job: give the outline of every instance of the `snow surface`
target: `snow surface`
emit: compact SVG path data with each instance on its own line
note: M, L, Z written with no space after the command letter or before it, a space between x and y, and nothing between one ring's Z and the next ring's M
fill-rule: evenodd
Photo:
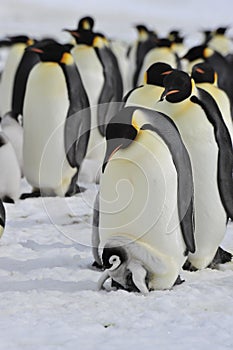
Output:
M221 267L221 271L206 269L202 271L181 273L186 282L168 291L153 291L147 296L123 291L111 292L96 290L96 283L101 274L92 268L91 237L92 206L97 190L97 185L89 185L86 191L71 198L41 198L18 201L15 205L5 204L7 217L6 228L0 243L0 350L25 350L122 349L164 349L168 350L199 349L233 349L233 262ZM192 34L197 28L209 26L231 24L232 16L233 2L226 0L219 3L208 1L168 1L137 0L124 2L100 1L96 2L88 0L84 2L69 0L64 1L32 0L1 0L0 31L2 35L29 31L39 35L51 34L61 36L60 28L75 25L81 16L91 14L96 17L98 28L120 39L133 40L135 36L131 23L146 21L156 28L166 31L174 25L186 29ZM233 224L230 223L222 246L233 253ZM26 181L22 179L22 192L30 189Z

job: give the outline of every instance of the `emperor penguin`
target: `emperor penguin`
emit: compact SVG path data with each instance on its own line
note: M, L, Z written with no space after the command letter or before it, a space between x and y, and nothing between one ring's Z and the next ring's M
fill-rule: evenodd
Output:
M10 111L3 116L1 123L2 128L5 133L8 137L16 153L17 158L20 166L21 171L21 175L23 178L23 122L22 118L23 112L23 105L26 88L27 81L29 74L31 70L40 60L38 53L31 51L25 50L16 70L13 85L12 99L11 103L11 107ZM30 46L33 47L41 48L49 43L56 42L52 39L43 39Z
M90 116L89 101L78 70L75 64L73 57L70 52L71 45L62 45L58 43L51 43L42 49L34 48L27 48L39 54L41 62L37 63L30 72L27 83L23 107L24 134L23 153L24 173L27 180L33 188L32 194L22 194L22 199L39 194L65 196L71 196L78 192L77 180L80 167L85 156L89 139L90 127Z
M145 108L135 107L125 107L109 123L106 130L107 146L102 172L99 190L94 209L92 245L94 258L97 263L103 266L105 270L98 283L98 287L102 288L107 279L111 278L114 283L129 291L136 291L146 294L151 290L160 289L171 289L176 282L188 252L195 253L193 209L193 186L192 171L189 156L176 126L166 115Z
M149 67L145 73L144 78L144 84L129 91L126 95L123 100L125 104L123 106L139 106L148 108L152 109L156 109L156 105L164 89L163 81L165 76L173 71L173 68L169 64L162 62L156 62Z
M144 58L148 51L149 51L157 45L157 34L155 31L148 29L148 27L143 24L139 24L135 26L137 31L138 37L136 41L131 45L128 51L128 57L129 61L128 70L128 82L129 90L137 86L138 76L140 72L143 62Z
M113 115L120 109L123 93L123 85L119 66L116 58L109 46L107 38L102 34L89 31L81 32L66 29L76 40L76 44L71 51L81 76L82 80L87 92L90 103L91 111L91 127L90 140L88 146L87 154L81 170L80 176L85 175L85 179L88 175L90 182L98 182L106 146L105 141L105 129L108 122ZM90 164L92 164L92 173L89 169Z
M182 60L186 60L186 64L188 61L188 66L186 69L187 72L191 74L192 68L195 64L206 62L215 70L218 75L218 87L225 91L230 101L231 105L231 113L233 117L233 80L232 76L233 66L221 53L212 49L206 45L199 45L191 48L188 51L182 58Z
M15 74L19 63L21 59L24 52L25 48L33 44L34 40L29 37L24 35L9 37L11 44L7 58L2 75L1 79L0 90L0 113L2 117L7 113L11 111L12 97L14 82Z
M227 26L225 27L219 27L211 32L211 36L208 42L208 46L212 49L220 53L224 56L233 53L233 47L232 40L231 38L227 36L227 30L230 28Z
M172 67L177 68L179 67L179 59L177 55L172 49L171 41L169 39L165 38L161 38L157 40L157 46L153 48L145 55L140 71L138 75L137 86L138 86L143 83L144 77L144 75L146 71L153 63L160 62L164 62L171 65Z
M181 57L186 53L187 49L186 45L185 44L185 37L181 35L179 30L175 29L172 29L168 34L168 39L171 41L172 45L172 50L179 56L177 57Z
M212 96L216 102L221 112L221 114L229 132L231 139L233 145L233 124L231 116L231 108L229 99L227 95L223 90L218 87L218 75L211 66L207 63L203 62L195 65L192 67L192 71L191 76L194 79L196 86L201 88L208 92Z
M212 261L225 235L228 218L233 218L233 197L232 174L233 155L230 135L217 104L211 95L203 89L196 87L194 82L186 72L175 70L164 78L164 91L161 96L161 100L157 105L157 110L166 114L174 121L180 132L182 138L190 156L192 166L194 183L195 223L195 237L196 249L195 253L189 253L188 260L195 268L200 269L207 267Z
M21 178L21 174L20 169L16 155L13 147L10 142L8 138L3 131L0 131L0 161L1 165L0 180L0 198L3 202L12 203L19 199L20 192ZM0 226L2 226L1 219L1 204L0 207ZM1 233L1 227L0 230Z

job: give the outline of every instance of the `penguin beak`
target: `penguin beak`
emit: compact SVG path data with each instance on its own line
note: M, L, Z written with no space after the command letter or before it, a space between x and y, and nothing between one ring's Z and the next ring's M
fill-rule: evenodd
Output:
M61 30L69 33L73 36L79 38L80 38L80 37L79 33L75 30L72 30L64 28L64 29Z
M172 90L169 90L165 89L162 94L158 102L160 102L164 100L168 95L174 94L179 92L180 91L176 89Z
M43 53L45 52L41 49L32 47L29 47L25 50L30 51L32 51L38 53Z
M196 72L201 73L199 74L204 74L205 73L203 69L199 68L196 68Z

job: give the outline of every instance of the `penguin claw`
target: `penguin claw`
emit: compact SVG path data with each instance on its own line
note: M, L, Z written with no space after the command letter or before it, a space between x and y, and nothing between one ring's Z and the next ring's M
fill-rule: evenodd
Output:
M65 195L66 197L70 197L80 193L86 191L86 188L80 186L76 184L75 187L68 190Z

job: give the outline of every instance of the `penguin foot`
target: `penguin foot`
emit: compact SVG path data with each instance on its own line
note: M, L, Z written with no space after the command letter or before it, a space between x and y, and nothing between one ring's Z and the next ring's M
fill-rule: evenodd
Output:
M14 204L15 202L12 198L8 196L4 196L2 200L5 204L6 203Z
M217 251L215 255L215 256L212 261L209 265L208 267L212 269L216 269L217 268L219 264L224 264L228 262L232 261L232 259L233 255L230 253L226 251L220 247L218 247Z
M179 274L174 284L174 286L177 285L179 285L185 282L185 280L181 279L180 275Z
M197 271L197 267L196 269L187 259L183 266L182 268L184 268L182 269L188 271L193 272Z
M74 195L85 191L87 189L76 184L75 187L71 188L66 192L65 196L68 197L74 196Z
M22 200L29 198L33 198L40 197L41 195L40 191L38 190L36 191L34 191L30 193L23 193L20 197L21 201Z

